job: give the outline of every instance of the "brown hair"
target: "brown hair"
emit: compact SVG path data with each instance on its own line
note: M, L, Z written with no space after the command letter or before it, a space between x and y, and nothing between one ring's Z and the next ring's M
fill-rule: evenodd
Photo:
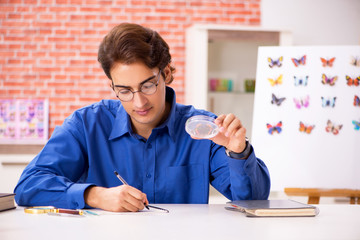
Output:
M111 69L116 62L119 62L125 64L131 64L140 61L150 68L158 67L161 70L171 63L171 57L168 44L163 39L157 32L139 25L138 24L122 23L122 24L115 26L104 38L99 47L98 56L98 60L108 78L112 80L110 73ZM174 80L172 75L175 71L174 67L170 66L171 72L171 77L168 83L169 84Z

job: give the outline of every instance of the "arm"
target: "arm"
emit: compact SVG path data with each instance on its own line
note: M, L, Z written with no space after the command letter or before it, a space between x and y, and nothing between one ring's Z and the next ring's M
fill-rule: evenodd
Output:
M212 174L212 185L225 195L228 198L232 200L245 199L267 199L270 189L270 179L267 167L260 159L256 158L254 150L250 144L247 145L245 140L246 130L242 125L240 120L236 118L232 113L228 115L222 115L217 118L216 122L220 128L220 132L218 135L211 139L214 143L212 149L212 164L211 169L213 169ZM225 154L224 148L221 146L224 146L230 154Z
M71 209L84 208L85 206L96 207L112 211L137 211L144 208L144 203L147 203L146 195L142 193L138 190L129 186L123 186L111 188L98 187L93 183L87 181L89 172L87 141L90 141L91 136L83 130L84 126L74 116L64 122L63 126L57 127L45 147L25 169L14 191L16 194L15 198L17 203L24 206L45 206L49 205L58 207ZM97 166L93 166L95 171Z
M56 128L51 138L45 146L43 150L39 153L25 169L14 191L16 194L15 199L18 204L28 206L50 205L65 208L82 208L86 205L83 198L84 190L92 184L88 183L81 183L86 176L88 165L86 159L86 150L84 141L76 137L64 125Z

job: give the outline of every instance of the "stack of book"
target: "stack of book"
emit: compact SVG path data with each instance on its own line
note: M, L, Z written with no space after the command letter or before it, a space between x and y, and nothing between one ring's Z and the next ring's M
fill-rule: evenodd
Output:
M15 204L14 199L15 194L4 193L0 193L0 211L3 211L12 209L16 208Z
M315 216L319 214L319 210L317 207L310 205L291 200L238 200L236 201L228 202L225 208L228 210L237 211L245 213L249 217L296 217Z

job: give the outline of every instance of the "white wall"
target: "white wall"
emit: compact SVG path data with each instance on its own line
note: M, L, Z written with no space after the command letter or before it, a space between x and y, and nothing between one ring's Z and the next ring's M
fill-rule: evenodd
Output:
M360 0L261 0L262 19L261 20L263 27L283 28L289 30L293 33L293 45L360 45Z

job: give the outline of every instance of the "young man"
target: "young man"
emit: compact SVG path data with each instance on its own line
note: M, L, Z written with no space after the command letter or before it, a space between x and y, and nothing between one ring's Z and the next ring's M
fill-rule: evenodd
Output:
M56 128L45 147L25 169L15 189L17 204L28 206L50 205L65 208L76 208L93 207L111 211L141 211L147 203L208 203L209 191L209 183L230 200L245 199L266 199L269 193L270 183L268 171L264 163L256 157L253 149L246 139L246 130L239 119L232 114L218 116L215 122L220 128L220 133L211 139L195 139L185 132L185 123L188 118L195 115L207 115L216 118L212 113L176 103L175 92L168 86L173 80L174 67L171 66L171 58L168 45L157 32L139 25L125 23L117 26L104 38L99 48L98 59L105 73L112 83L112 87L119 100L104 100L76 111L64 121L63 125ZM122 185L113 172L119 173L130 185Z

